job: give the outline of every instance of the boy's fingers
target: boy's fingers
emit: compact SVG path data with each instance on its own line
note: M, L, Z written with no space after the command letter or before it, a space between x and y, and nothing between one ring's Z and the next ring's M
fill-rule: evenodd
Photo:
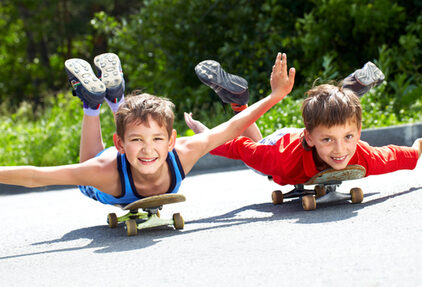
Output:
M290 68L289 73L289 83L291 86L292 88L294 84L295 75L296 71L295 68L291 67L293 68Z
M281 67L281 71L283 75L283 76L287 76L287 57L285 53L283 53L282 56Z
M282 56L280 52L278 52L275 62L275 66L277 69L280 65L282 58Z

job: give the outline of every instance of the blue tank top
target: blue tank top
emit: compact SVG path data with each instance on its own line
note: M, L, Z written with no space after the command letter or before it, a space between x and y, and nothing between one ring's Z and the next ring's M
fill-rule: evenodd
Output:
M125 205L146 197L139 194L136 189L131 172L130 165L126 158L125 154L117 153L117 158L118 172L119 172L122 190L121 195L117 197L103 192L91 186L79 186L80 189L84 194L105 204L118 205ZM176 151L173 148L173 151L169 152L166 161L169 167L171 179L170 187L166 193L177 193L182 181L185 177L183 169Z

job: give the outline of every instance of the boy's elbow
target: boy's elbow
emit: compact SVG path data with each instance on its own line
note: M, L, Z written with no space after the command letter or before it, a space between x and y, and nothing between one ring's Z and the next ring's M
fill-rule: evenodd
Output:
M418 156L420 159L422 152L422 138L417 138L419 139L416 139L412 147L416 149L418 152Z

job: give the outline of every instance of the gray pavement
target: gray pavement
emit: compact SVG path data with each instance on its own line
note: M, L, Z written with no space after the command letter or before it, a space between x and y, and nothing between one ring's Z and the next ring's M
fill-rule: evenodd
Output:
M341 185L340 191L347 192L351 187L360 186L366 195L362 204L341 203L320 205L313 211L304 211L297 199L275 206L271 203L271 193L275 188L287 192L291 186L281 187L253 172L236 165L231 169L219 170L209 173L199 170L185 179L180 191L187 198L186 202L165 206L161 213L163 218L179 211L185 219L185 229L177 231L167 227L141 232L135 237L127 237L123 228L109 229L106 225L106 217L109 212L123 213L117 208L100 204L85 197L75 188L0 195L0 220L2 228L0 235L0 286L273 286L420 286L422 265L422 195L422 165L420 161L414 171L403 171L346 182Z

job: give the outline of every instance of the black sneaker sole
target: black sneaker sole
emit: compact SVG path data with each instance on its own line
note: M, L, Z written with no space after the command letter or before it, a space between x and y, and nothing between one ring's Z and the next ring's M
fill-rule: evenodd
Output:
M239 76L230 74L224 71L219 63L215 61L211 60L206 60L199 63L195 68L195 72L200 80L205 84L212 88L218 95L222 88L232 94L241 94L245 92L248 88L248 82L243 78Z

